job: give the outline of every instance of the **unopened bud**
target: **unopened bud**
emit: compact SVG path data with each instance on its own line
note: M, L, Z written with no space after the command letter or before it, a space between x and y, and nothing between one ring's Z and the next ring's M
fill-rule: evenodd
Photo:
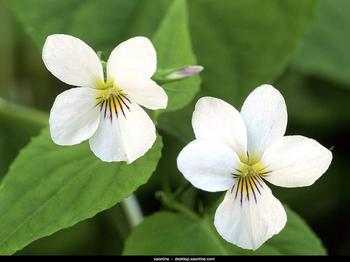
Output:
M199 73L204 69L203 66L195 65L191 65L193 66L188 66L181 69L177 71L173 72L166 76L166 79L169 80L177 80L195 75Z

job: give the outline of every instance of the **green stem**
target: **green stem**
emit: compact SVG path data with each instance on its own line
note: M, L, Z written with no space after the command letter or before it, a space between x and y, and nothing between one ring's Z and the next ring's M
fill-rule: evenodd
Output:
M10 7L9 1L4 1L0 0L0 22L1 26L0 49L0 75L1 83L0 92L0 96L6 99L11 100L12 97L11 88L13 84L13 63L14 65L13 59L14 59L13 55L14 45L13 41L14 37L12 27L12 22L10 14Z
M173 196L164 192L160 192L162 191L156 193L156 196L160 198L164 205L171 209L179 212L193 219L197 219L196 220L200 219L199 215L197 214L193 211L185 206L181 203L175 200Z
M136 194L131 194L128 198L124 199L121 203L123 208L125 212L131 228L132 228L136 226L142 222L144 218L143 215L141 208L135 195Z
M166 84L180 81L185 80L190 77L186 77L178 79L169 79L152 77L152 80L156 82L157 84L161 86L166 90L168 89L162 85L165 85Z
M185 191L191 187L191 185L188 181L184 181L177 189L174 193L173 196L174 194L174 198L178 198L179 197L184 193L185 193Z
M7 119L12 121L16 120L24 123L28 123L28 125L35 126L39 128L47 126L48 122L48 116L46 113L33 109L23 106L14 104L6 101L0 97L0 119Z

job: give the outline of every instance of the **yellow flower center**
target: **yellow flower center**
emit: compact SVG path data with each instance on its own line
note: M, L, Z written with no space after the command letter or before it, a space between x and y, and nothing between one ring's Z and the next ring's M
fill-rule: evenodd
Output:
M104 118L110 118L111 122L114 118L118 118L122 113L126 119L127 110L130 111L131 102L126 93L122 89L117 86L113 80L108 80L106 81L99 81L97 84L98 90L96 98L96 106L100 106L100 110L103 114Z
M240 156L241 163L238 169L236 169L233 175L236 180L231 190L231 193L235 194L235 199L239 198L241 205L243 200L245 199L249 201L253 199L257 202L257 198L259 193L261 196L261 191L265 184L262 177L270 173L263 165L260 160L260 158L256 155L250 156Z

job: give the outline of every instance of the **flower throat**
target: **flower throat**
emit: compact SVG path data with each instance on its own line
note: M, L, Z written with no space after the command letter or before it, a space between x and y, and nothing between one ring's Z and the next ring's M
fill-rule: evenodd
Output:
M114 118L116 119L122 114L126 119L126 112L130 110L131 101L130 100L122 89L116 86L113 80L108 80L106 81L102 81L97 84L99 90L98 94L96 98L96 106L100 106L100 110L103 114L104 118L109 118L112 123Z
M261 195L261 190L264 186L264 182L261 178L272 171L266 171L266 167L264 167L257 157L250 157L247 153L247 156L241 158L241 163L238 169L235 169L235 172L232 174L235 180L236 180L231 190L231 193L235 194L235 200L238 198L242 207L243 200L246 199L249 201L253 199L257 204L257 194Z

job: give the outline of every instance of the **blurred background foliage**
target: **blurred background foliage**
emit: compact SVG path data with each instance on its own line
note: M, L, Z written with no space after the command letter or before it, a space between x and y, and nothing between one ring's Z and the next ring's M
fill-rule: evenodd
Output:
M283 93L287 104L289 116L287 134L300 134L314 138L333 150L333 162L326 174L311 187L294 189L273 188L275 195L305 219L320 238L330 254L350 254L350 213L348 208L350 197L348 186L350 179L347 168L350 158L350 33L350 0L293 1L271 0L265 1L240 1L188 0L187 4L189 15L189 26L193 49L199 64L204 65L201 89L197 96L210 95L224 99L239 108L246 95L255 87L266 82L271 83ZM41 59L41 47L46 36L53 33L67 33L81 38L97 50L101 50L108 54L115 45L133 35L152 36L172 1L168 0L96 1L87 0L47 1L42 0L12 1L0 0L0 178L6 173L10 164L23 146L47 124L47 116L56 95L69 87L54 78L45 68ZM118 205L74 226L32 243L17 254L120 254L123 249L123 241L130 232L120 206ZM189 120L196 100L180 110L162 115L159 120L164 143L163 156L156 172L147 184L141 187L137 192L145 214L150 214L162 205L154 192L164 186L173 191L185 182L176 168L176 156L186 142L194 138ZM208 195L189 186L182 195L182 201L190 207L198 208L214 201L218 196Z

